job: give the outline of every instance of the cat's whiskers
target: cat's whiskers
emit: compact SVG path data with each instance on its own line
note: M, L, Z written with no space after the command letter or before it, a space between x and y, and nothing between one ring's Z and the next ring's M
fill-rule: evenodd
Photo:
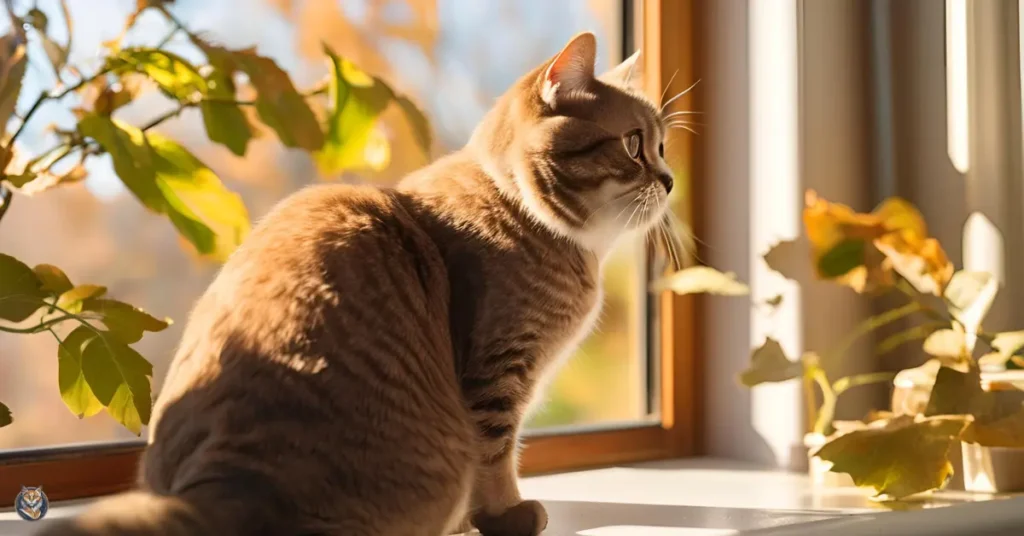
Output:
M581 226L585 228L588 222L611 204L635 193L637 194L635 200L640 197L639 189L631 189L624 192L613 197L601 205L596 209L586 218ZM612 221L614 223L618 218L629 206L628 202L623 209L619 213Z
M679 71L678 68L670 78L663 91L659 99L659 103L663 102L666 95Z
M683 123L674 123L667 125L667 129L684 129L696 135L700 135L697 131Z
M677 94L670 99L661 106L659 112L663 114L667 107L671 105L675 101L686 94L693 89L696 85L700 83L701 79L699 79L686 89Z
M671 230L667 223L671 210L670 206L664 212L656 227L659 232L659 236L664 240L664 244L673 266L673 269L680 269L681 267L677 253L674 246ZM659 211L663 210L660 197L656 197Z
M689 115L702 115L704 112L696 111L677 111L672 113L671 113L662 117L662 121L668 121L674 117L684 116Z

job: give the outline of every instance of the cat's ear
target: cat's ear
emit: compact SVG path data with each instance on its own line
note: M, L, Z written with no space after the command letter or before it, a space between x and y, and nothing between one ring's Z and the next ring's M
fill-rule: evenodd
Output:
M599 77L601 81L607 84L624 88L636 90L642 89L643 69L643 63L641 60L641 51L638 50L625 60Z
M541 99L552 107L559 99L570 99L588 95L588 89L594 78L594 70L597 48L596 39L593 33L585 32L574 36L558 55L553 59L544 72L541 88Z

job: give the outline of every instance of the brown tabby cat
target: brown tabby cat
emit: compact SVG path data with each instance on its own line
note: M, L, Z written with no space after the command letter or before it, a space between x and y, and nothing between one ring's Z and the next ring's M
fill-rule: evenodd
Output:
M560 53L517 82L486 116L465 148L406 178L396 190L334 185L310 187L285 200L262 221L197 304L154 411L150 441L142 469L142 491L107 499L71 523L53 527L48 534L106 534L438 536L475 527L486 536L534 536L544 529L548 519L540 502L522 500L517 487L517 435L528 409L565 356L570 355L595 322L601 301L600 260L625 229L646 230L661 220L673 177L662 157L666 125L657 108L630 86L636 55L598 79L594 74L596 38L585 32L573 38Z

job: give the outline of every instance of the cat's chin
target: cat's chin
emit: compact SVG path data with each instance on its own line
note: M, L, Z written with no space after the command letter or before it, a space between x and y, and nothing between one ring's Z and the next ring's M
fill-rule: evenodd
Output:
M661 208L652 208L645 219L637 219L626 226L620 221L603 223L584 230L577 230L570 234L574 241L582 247L593 252L602 259L622 241L640 241L657 226L665 218L665 210ZM661 207L667 206L666 201L662 200Z

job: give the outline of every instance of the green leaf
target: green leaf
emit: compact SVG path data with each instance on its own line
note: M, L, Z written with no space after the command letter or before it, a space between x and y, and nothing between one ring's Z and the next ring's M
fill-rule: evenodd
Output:
M153 161L153 152L147 143L142 132L136 128L99 114L87 114L79 119L78 129L81 134L95 139L112 158L115 172L128 189L149 209L158 213L166 213L167 205L157 184Z
M731 272L723 273L706 266L694 266L673 273L652 283L651 290L657 292L668 290L681 295L699 293L705 293L728 296L740 296L749 294L749 287L735 279L735 274Z
M100 297L107 292L107 288L99 285L86 284L75 287L61 294L56 305L72 314L77 314L81 312L83 307L83 302L88 299Z
M4 180L14 187L20 189L35 180L37 176L34 172L26 170L19 174L15 175L9 175L4 177Z
M43 284L32 270L27 265L8 255L0 254L0 319L16 322L20 322L25 320L44 305L42 300L46 295L43 289Z
M141 426L148 423L151 411L152 398L149 378L152 374L152 365L129 346L111 337L100 334L87 343L82 354L82 368L85 379L99 401L107 407L108 413L128 429L137 435L141 434Z
M78 121L81 134L94 138L112 157L115 171L124 183L149 209L161 214L166 214L181 234L193 244L200 253L224 261L246 236L250 226L247 210L238 195L226 189L215 174L179 144L154 133L145 134L137 128L107 117L90 113Z
M332 110L326 125L327 132L322 149L316 155L316 160L322 172L329 175L349 170L363 169L382 170L390 163L390 146L377 127L381 113L388 107L394 95L388 86L361 70L346 59L340 58L326 45L324 49L331 63L332 74L329 87L329 94Z
M62 399L71 412L80 418L93 416L103 409L103 404L99 401L86 381L82 368L83 350L97 335L85 326L78 326L61 343L58 350L58 381Z
M253 138L253 127L238 105L230 102L236 98L236 88L232 78L237 68L229 53L226 50L204 44L203 49L207 54L213 68L212 72L207 76L207 95L212 99L202 101L201 108L207 135L210 140L224 145L239 157L244 155L249 141Z
M4 427L8 425L12 424L13 420L12 413L8 407L2 403L0 403L0 428Z
M276 132L282 143L289 147L301 148L312 152L320 149L324 143L324 135L315 115L303 97L295 88L289 76L271 59L258 55L252 50L233 52L208 48L207 52L212 62L225 61L233 61L238 68L246 74L257 93L256 102L256 109L261 121ZM214 59L217 54L230 53L230 59Z
M740 374L740 382L749 388L762 383L775 382L781 382L800 377L803 373L803 363L796 361L792 361L787 357L778 341L769 337L763 344L752 352L750 366Z
M821 256L818 261L818 271L821 277L828 279L840 277L857 268L864 265L864 241L859 239L846 239L836 245Z
M106 326L110 335L125 344L132 344L141 340L145 331L158 332L167 328L171 323L169 319L161 320L156 318L142 310L127 303L110 299L98 299L94 298L86 300L83 304L83 317L92 320L98 320Z
M42 289L55 295L60 295L72 289L73 285L67 275L59 268L55 266L47 264L41 264L34 267L33 271L42 285Z
M991 306L999 289L999 281L989 273L960 271L954 274L944 292L944 297L948 303L950 311L955 318L962 323L969 333L975 333L981 325Z
M967 425L969 419L953 416L922 418L903 415L888 421L877 421L867 428L842 434L820 448L814 455L832 463L831 471L849 474L857 486L873 487L879 496L898 499L941 487L953 473L953 468L948 459L948 453Z
M6 132L6 125L14 113L28 62L24 40L16 32L0 38L0 137Z
M181 233L193 243L201 253L208 254L223 262L242 242L250 230L250 223L247 210L239 195L227 189L212 171L179 144L156 134L148 134L147 138L154 153L153 161L158 187L167 203L169 216Z
M193 102L207 93L207 81L192 64L183 58L165 50L133 47L123 49L108 59L106 68L115 74L134 72L144 74L150 78L166 95L183 103Z

